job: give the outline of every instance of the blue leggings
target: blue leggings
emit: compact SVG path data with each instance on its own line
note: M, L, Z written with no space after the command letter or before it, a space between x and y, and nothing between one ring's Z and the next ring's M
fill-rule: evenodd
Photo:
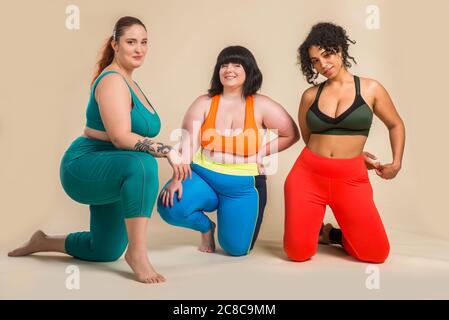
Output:
M183 195L181 200L177 201L177 192L174 197L173 206L164 207L159 196L157 208L162 218L169 224L195 230L204 233L210 230L212 226L210 219L203 212L211 212L217 210L217 223L218 241L223 250L233 256L240 256L248 254L253 247L258 235L266 202L266 176L262 175L254 176L239 176L219 173L205 168L196 164L192 164L192 179L186 179L183 183Z
M71 153L66 153L61 162L60 175L62 185L67 194L77 202L90 205L90 231L72 233L67 236L65 243L66 252L76 258L91 261L105 262L117 260L123 253L127 246L128 242L125 219L137 217L150 217L156 198L158 190L158 171L157 162L154 157L146 153L131 151L115 150L90 152L71 160Z

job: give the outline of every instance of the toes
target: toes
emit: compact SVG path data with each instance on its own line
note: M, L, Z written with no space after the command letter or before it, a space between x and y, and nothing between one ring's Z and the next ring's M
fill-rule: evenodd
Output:
M214 252L214 248L210 246L205 246L203 247L198 247L198 250L202 252L209 253L210 253Z
M147 283L151 283L149 284L153 283L153 279L151 277L147 277L149 278L146 278L144 282Z
M157 284L165 282L166 280L162 275L158 274L155 275L150 277L145 278L142 282L152 284Z
M21 253L20 249L16 249L8 253L8 256L11 257L17 257L21 255Z

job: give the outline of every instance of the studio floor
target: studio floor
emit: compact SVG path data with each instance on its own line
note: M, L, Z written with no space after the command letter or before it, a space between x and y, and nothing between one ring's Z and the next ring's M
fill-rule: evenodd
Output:
M391 253L388 261L380 266L357 262L345 254L341 248L329 246L319 246L316 256L306 263L290 262L283 253L281 239L260 238L251 254L245 257L228 257L219 247L216 254L205 254L196 250L199 235L180 229L174 234L172 226L150 224L149 237L149 247L150 259L157 270L167 278L167 283L155 285L142 284L135 281L132 273L123 258L113 263L92 263L80 261L60 254L40 254L19 258L9 258L6 254L8 248L0 248L0 299L199 299L387 299L449 299L449 242L388 229L391 245ZM73 274L70 265L79 269L79 289L67 289L66 280Z

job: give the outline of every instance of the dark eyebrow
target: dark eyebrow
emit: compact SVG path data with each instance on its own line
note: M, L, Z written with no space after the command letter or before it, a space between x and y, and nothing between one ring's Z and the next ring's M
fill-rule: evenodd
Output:
M127 38L126 41L131 40L137 41L137 39L133 38ZM147 40L149 39L146 38L142 39L142 41L149 41Z
M323 48L320 48L323 50L318 54L321 56L327 53L330 53L330 50L327 50ZM309 57L309 58L311 61L315 59L319 59L316 57Z

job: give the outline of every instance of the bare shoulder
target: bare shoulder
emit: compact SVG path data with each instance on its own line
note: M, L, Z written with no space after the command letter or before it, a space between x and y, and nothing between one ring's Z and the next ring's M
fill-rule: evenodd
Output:
M373 95L377 92L385 91L385 89L382 84L378 81L374 79L364 77L360 77L360 79L361 91Z
M199 96L194 100L193 104L199 104L203 105L208 104L211 102L212 98L207 94L204 94Z
M319 85L315 85L308 88L304 91L301 97L300 107L309 108L312 104L315 99L316 96L318 91Z
M210 97L206 94L205 94L197 97L192 103L190 109L198 111L199 110L204 110L208 109L209 106L211 101L211 97Z
M306 100L311 100L313 101L318 91L319 85L315 85L308 88L303 92L302 97Z
M282 105L277 102L271 98L265 95L261 94L254 94L254 105L257 106L258 109L265 109L282 108Z
M207 113L209 109L211 98L206 94L197 97L192 103L185 114L186 118L197 118L199 117L204 118Z
M98 92L106 92L110 93L115 92L122 93L129 92L128 88L124 79L122 75L118 73L110 73L108 74L103 76L96 88L97 93Z

